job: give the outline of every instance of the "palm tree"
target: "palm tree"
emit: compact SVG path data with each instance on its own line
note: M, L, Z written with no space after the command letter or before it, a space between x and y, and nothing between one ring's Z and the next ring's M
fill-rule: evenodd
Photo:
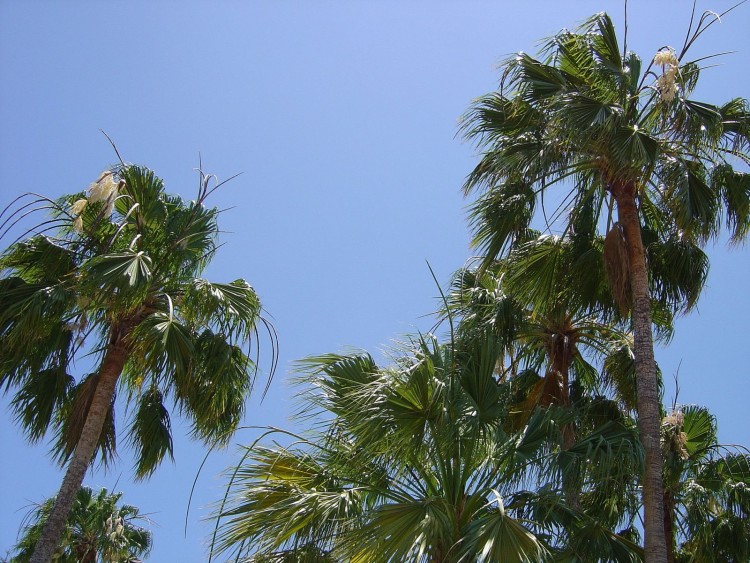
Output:
M637 54L621 49L611 21L606 14L596 14L575 32L563 31L548 41L539 60L522 52L505 64L500 90L477 101L463 125L468 136L479 141L485 152L465 184L466 193L481 192L472 209L475 241L490 260L516 244L528 231L538 196L559 183L569 187L559 209L572 208L571 218L586 204L596 210L597 225L606 225L605 258L610 288L623 313L630 312L635 342L639 431L646 455L643 489L647 562L666 562L667 552L663 526L663 489L659 440L661 408L653 350L650 282L644 243L653 238L676 247L686 242L702 243L718 234L723 219L734 241L742 239L750 229L750 176L733 168L732 161L750 162L747 101L737 98L719 106L689 99L700 75L699 61L687 61L686 54L695 40L713 21L708 13L699 19L696 29L690 28L684 47L678 53L664 47L645 70ZM549 218L554 223L561 218L558 211Z
M588 551L621 561L639 561L639 547L582 512L566 507L553 487L528 492L522 486L546 473L540 459L554 460L545 444L562 440L559 427L546 411L536 410L520 433L507 434L503 429L509 403L508 387L496 379L494 369L502 348L493 340L440 344L432 337L421 337L394 359L393 367L380 368L367 353L315 357L302 362L303 381L312 382L299 415L315 432L301 437L273 429L248 449L233 473L227 495L218 513L217 548L249 561L413 561L436 562L481 561L544 561L572 546L567 538L588 534ZM599 442L592 436L579 450L595 460L612 442L604 431ZM260 443L269 436L276 440L274 447ZM290 446L278 446L278 439L293 440Z
M576 434L593 437L598 429L614 420L624 421L635 406L632 343L617 331L584 316L576 319L566 313L567 322L557 325L555 312L546 317L544 311L524 308L514 294L507 293L508 288L519 289L519 281L512 278L519 272L536 279L547 277L528 257L514 253L512 258L497 262L482 271L462 270L457 273L448 296L449 310L460 315L459 334L466 339L489 333L504 345L507 364L496 367L498 377L515 383L511 410L523 423L537 405L548 409L557 405L570 409L575 421L562 425L561 467L567 469L561 477L566 501L610 527L616 526L623 510L631 515L631 526L640 505L634 497L639 484L637 480L609 480L606 486L582 487L585 482L601 485L609 479L608 468L617 464L638 470L640 452L636 443L612 452L608 460L593 465L581 443L575 443ZM675 410L662 420L662 448L665 482L664 504L665 508L664 528L668 550L668 561L745 561L750 555L750 495L745 491L750 482L750 458L739 449L719 446L716 440L716 423L706 409L689 406ZM580 342L601 360L603 372L600 376L581 356ZM585 555L587 537L571 537L569 551L580 545L584 550L576 556ZM614 391L615 402L597 395L601 385ZM546 238L533 242L537 246L566 246L560 242ZM573 269L569 260L560 260L562 268L567 273ZM553 291L559 297L572 280L563 280L562 289ZM539 367L546 360L545 377L539 377ZM545 258L540 261L546 267L551 260ZM555 347L549 345L554 342L565 343Z
M81 487L76 495L67 519L62 541L53 558L61 563L136 563L150 551L152 539L149 531L139 526L135 522L145 519L136 507L128 505L118 505L122 493L110 493L105 489L101 489L96 495L89 487ZM27 563L31 558L45 522L53 508L54 499L48 499L27 515L27 522L22 531L22 536L14 550L15 554L11 559L11 563Z
M53 201L36 195L18 200L2 226L7 231L35 209L52 209L53 217L28 231L29 237L13 243L0 257L0 387L16 390L12 402L17 419L33 442L50 432L55 436L54 453L59 463L69 465L32 561L47 563L57 547L72 503L97 450L107 463L115 453L115 396L118 389L134 407L127 435L136 457L135 472L138 479L150 475L165 456L173 456L168 404L172 403L191 421L193 434L206 443L225 443L239 423L257 371L251 355L251 344L257 340L259 323L265 323L254 288L241 279L226 284L212 283L198 276L216 252L218 210L204 205L212 190L211 177L201 174L199 193L192 203L165 193L162 180L144 167L123 164L102 174L86 191ZM71 373L72 365L85 353L97 359L93 371L76 380Z

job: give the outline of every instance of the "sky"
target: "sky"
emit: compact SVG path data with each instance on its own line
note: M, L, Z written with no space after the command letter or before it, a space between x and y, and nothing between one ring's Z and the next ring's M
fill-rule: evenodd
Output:
M280 364L264 402L260 398L270 363L266 355L255 394L248 401L244 425L226 451L212 452L198 476L207 448L191 439L174 413L175 463L165 462L148 481L133 482L133 460L125 447L113 469L89 472L84 484L123 492L123 500L150 515L155 542L150 561L205 562L212 526L209 516L226 483L224 470L239 459L238 444L249 444L267 424L291 429L296 390L288 383L293 362L310 355L364 348L378 357L403 335L431 328L439 293L428 264L442 286L472 255L461 184L477 160L476 150L458 136L458 121L473 99L497 88L501 60L521 50L533 53L541 40L600 11L609 11L622 38L623 2L579 0L575 2L432 1L206 2L28 2L0 0L0 209L29 190L52 197L82 190L117 159L102 130L113 139L125 160L151 167L165 182L167 190L189 199L198 192L197 164L221 180L242 173L215 193L213 204L225 210L220 219L222 247L205 276L218 282L244 278L256 289L280 339ZM721 442L750 445L750 415L746 407L749 254L746 247L729 248L722 242L708 246L712 271L696 311L678 321L672 343L655 351L667 386L665 402L672 403L679 382L678 402L704 404L717 416ZM6 398L0 399L0 558L11 547L28 506L56 493L63 474L50 460L47 443L28 445L14 421ZM741 6L704 34L692 50L694 56L730 51L704 73L696 97L718 103L735 96L749 97L750 6ZM690 18L689 2L632 0L628 6L628 46L647 60L664 45L681 47ZM697 10L723 11L732 4L722 0L701 0ZM185 510L197 475L190 511Z

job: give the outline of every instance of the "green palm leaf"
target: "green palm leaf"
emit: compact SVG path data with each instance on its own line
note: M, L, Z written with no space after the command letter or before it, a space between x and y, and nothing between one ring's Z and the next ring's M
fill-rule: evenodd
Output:
M170 419L168 411L163 403L163 398L158 388L150 388L140 397L129 433L131 447L135 450L137 460L135 470L136 478L143 478L149 476L156 468L167 454L173 460L173 448Z
M68 399L68 395L74 383L74 378L66 372L64 367L56 367L35 372L28 376L11 403L20 424L25 428L30 440L34 442L42 438L53 423L55 411L60 408Z
M141 251L98 256L84 264L84 270L90 277L91 283L101 287L106 291L116 289L123 289L128 286L133 287L141 287L149 282L151 274L151 259Z

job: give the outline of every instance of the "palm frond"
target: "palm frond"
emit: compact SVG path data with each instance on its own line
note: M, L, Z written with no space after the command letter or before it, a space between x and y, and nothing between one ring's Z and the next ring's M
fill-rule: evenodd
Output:
M215 441L223 444L229 439L238 425L245 411L245 401L252 388L255 378L255 365L239 346L229 344L223 335L205 329L197 339L188 377L175 377L175 394L186 413L192 420L193 431L195 435L206 442Z
M239 279L227 284L217 283L212 283L202 279L195 279L183 288L184 292L180 305L180 314L190 323L197 327L206 327L226 335L228 339L247 340L254 334L254 330L259 319L261 311L260 301L255 291L245 280Z
M68 395L74 384L74 378L66 372L64 367L45 369L32 373L24 379L23 383L11 402L11 407L15 411L18 422L26 432L31 442L35 442L41 439L53 424L55 412L63 406L68 400Z
M156 387L151 387L139 398L137 408L129 430L129 443L135 451L136 456L135 475L139 480L151 475L166 455L173 460L173 448L170 419L168 411L164 405L161 392Z

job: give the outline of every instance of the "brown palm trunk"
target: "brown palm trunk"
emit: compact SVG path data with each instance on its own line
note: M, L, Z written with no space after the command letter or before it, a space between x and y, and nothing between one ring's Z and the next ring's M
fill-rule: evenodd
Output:
M49 563L60 542L73 501L81 485L86 472L92 460L115 392L116 384L127 358L127 349L122 338L123 330L113 327L111 338L100 367L97 385L80 437L73 454L51 512L46 521L29 563Z
M645 452L645 470L642 482L642 496L644 511L645 563L667 563L667 547L664 532L663 484L660 439L661 409L653 347L651 309L649 284L639 218L636 206L636 186L632 183L612 186L611 190L617 203L619 221L626 240L632 300L632 320L633 326L639 436Z

